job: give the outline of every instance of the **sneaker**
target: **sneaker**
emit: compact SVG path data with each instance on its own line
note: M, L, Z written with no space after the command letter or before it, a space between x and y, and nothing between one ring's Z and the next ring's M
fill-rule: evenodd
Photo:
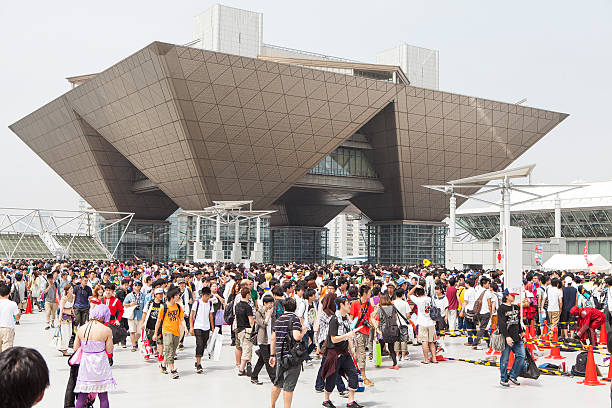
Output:
M339 392L340 397L344 398L348 398L349 394L348 391L344 390L346 391Z
M399 368L399 366L395 365L391 366L388 368L391 369L398 370Z
M20 325L20 322L19 321L15 321L15 325Z
M315 388L315 392L319 393L323 393L324 391L323 389L319 389Z
M238 376L246 376L246 372L244 371L238 371Z
M43 329L45 330L49 330L50 328L50 326L48 325Z
M328 408L336 408L334 404L330 401L332 400L329 400L322 403L322 405L323 407Z
M134 352L138 351L138 348L136 347L132 347L131 351Z
M353 403L347 404L347 408L364 408L364 406L360 404L356 401L351 402Z
M248 364L247 362L246 369L246 375L249 377L253 376L252 375L252 367L250 361Z
M520 382L517 379L509 378L509 381L513 383L513 384L518 386L519 384L520 386Z
M171 371L172 379L178 379L179 377L178 371L177 370L173 370Z
M160 369L162 374L168 374L167 367L161 364L160 365Z
M55 328L54 322L51 322L50 325L51 328Z
M184 346L181 342L178 347L179 350L183 350L184 348Z
M468 346L469 347L473 346L473 344L469 343L464 343L464 346Z
M252 384L259 385L263 385L263 382L261 382L256 378L252 378L251 381Z
M125 348L123 349L127 348L127 344L125 342L123 345L122 343L122 348Z
M509 385L508 381L500 381L500 385L504 387L509 387Z
M202 368L201 364L196 364L196 371L198 374L202 374L203 372L203 366Z
M313 364L312 360L307 360L306 362L305 360L305 365L311 367L309 366L313 366Z

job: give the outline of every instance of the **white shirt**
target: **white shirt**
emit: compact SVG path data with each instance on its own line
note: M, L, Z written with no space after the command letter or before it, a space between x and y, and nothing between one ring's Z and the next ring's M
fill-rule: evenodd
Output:
M555 287L550 286L547 290L548 304L548 309L546 309L550 312L559 312L560 310L559 305L559 301L563 296L562 290L559 289Z
M15 329L15 316L19 314L19 310L17 305L15 302L8 299L0 299L0 327L4 328Z
M417 324L424 327L428 327L435 326L435 322L431 319L430 314L430 309L432 302L431 298L427 296L418 297L414 295L411 295L410 298L417 306L418 313L417 316Z
M407 325L406 322L410 313L410 307L408 303L402 299L396 299L392 302L397 310L405 319L399 318L399 321L400 325L405 326Z
M479 299L483 292L484 290L484 296L482 296L482 305L479 314L483 314L490 313L488 302L488 301L491 297L491 293L489 289L486 289L482 287L479 287L476 291L475 295L475 299L474 302Z
M193 303L194 321L194 329L205 330L211 330L210 321L210 313L212 313L212 301L205 302L200 299Z
M465 309L469 311L473 309L476 298L476 296L475 298L476 292L474 288L469 288L465 290L464 295L464 302L466 302L466 304Z
M435 295L433 299L433 304L440 309L442 316L445 316L446 312L446 308L447 309L449 305L448 299L444 294L439 300Z
M296 302L296 308L295 315L299 318L301 318L303 322L307 322L307 317L308 301L296 295L294 298Z

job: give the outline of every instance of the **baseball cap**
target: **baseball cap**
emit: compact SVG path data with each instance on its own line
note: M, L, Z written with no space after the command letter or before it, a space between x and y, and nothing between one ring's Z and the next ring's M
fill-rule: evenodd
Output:
M516 296L520 294L516 292L516 290L509 291L511 290L508 289L504 289L503 294L504 295L509 295Z
M164 292L165 291L161 288L157 288L154 290L154 294L161 294L159 293L163 294Z

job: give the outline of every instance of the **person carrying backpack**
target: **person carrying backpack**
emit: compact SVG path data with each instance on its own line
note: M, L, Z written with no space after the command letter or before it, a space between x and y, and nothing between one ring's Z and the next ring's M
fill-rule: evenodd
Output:
M172 379L179 379L178 371L174 368L174 359L181 335L181 329L180 325L184 318L184 313L178 302L180 295L180 291L178 287L171 287L167 293L167 302L161 305L159 312L154 335L152 340L157 341L159 328L161 327L164 352L164 360L160 367L162 374L168 374L167 366L170 367Z
M399 339L399 325L397 312L387 293L385 293L380 296L380 301L374 318L377 325L376 329L380 334L382 338L381 342L387 345L393 364L389 369L399 369L394 345Z
M418 334L417 339L421 342L424 358L423 364L427 364L431 361L433 363L438 363L436 357L436 349L434 341L435 329L435 323L430 316L430 312L432 305L432 299L425 295L425 289L420 285L415 285L410 291L408 296L412 302L416 304L418 311L417 316ZM429 358L429 353L432 356Z

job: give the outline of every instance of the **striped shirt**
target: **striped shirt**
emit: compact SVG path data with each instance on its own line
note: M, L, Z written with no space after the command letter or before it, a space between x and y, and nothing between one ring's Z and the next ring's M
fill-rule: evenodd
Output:
M285 342L285 338L288 332L291 325L293 331L301 331L301 325L299 320L297 316L292 312L286 312L277 319L274 326L274 330L276 337L276 358L279 359L281 358L281 352L283 348ZM287 355L288 350L285 350L285 355Z

